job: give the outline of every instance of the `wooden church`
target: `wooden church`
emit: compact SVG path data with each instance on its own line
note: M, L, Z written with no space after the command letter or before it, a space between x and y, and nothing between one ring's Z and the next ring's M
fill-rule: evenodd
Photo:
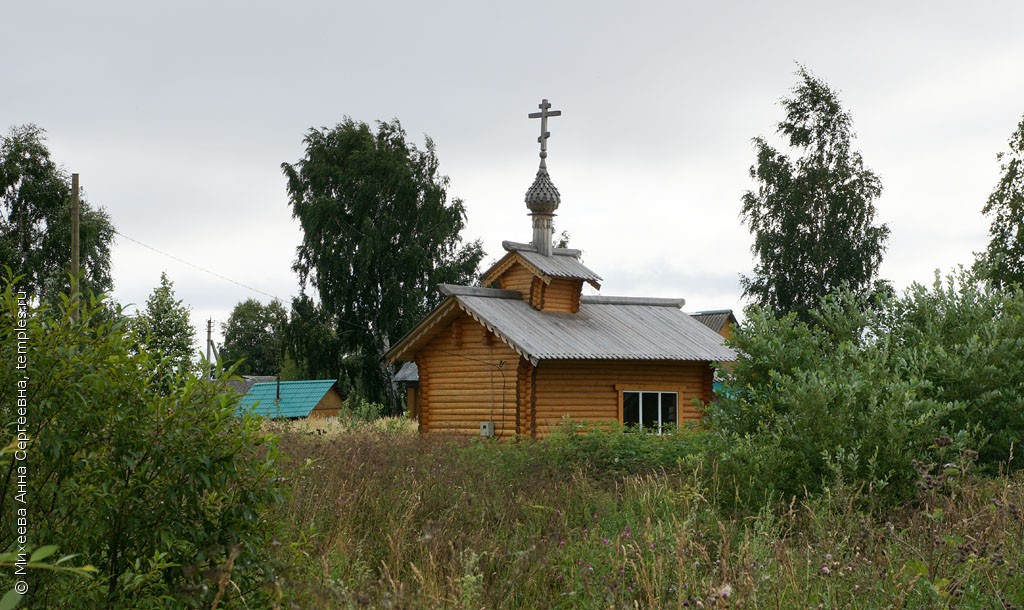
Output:
M559 115L545 99L531 118L541 118L540 167L525 197L534 233L530 244L503 242L506 254L481 276L481 287L440 285L444 300L384 356L390 362L411 362L403 370L407 379L419 381L410 392L410 410L423 433L442 432L504 437L543 437L567 415L575 420L620 422L661 432L701 416L701 404L712 400L713 363L734 360L734 352L723 344L722 336L682 311L683 299L647 298L582 295L584 283L600 290L601 277L581 262L579 250L552 247L553 219L561 198L546 168L547 118Z

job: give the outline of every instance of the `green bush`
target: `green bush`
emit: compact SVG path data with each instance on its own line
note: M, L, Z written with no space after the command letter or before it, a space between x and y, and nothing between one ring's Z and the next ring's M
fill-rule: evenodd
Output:
M980 286L969 275L962 273L929 289L916 285L901 297L882 297L870 305L843 291L823 301L810 324L799 321L794 315L777 316L770 310L753 309L733 340L740 359L726 373L725 391L707 417L709 459L720 474L721 492L743 506L756 507L770 499L797 497L842 485L852 486L893 504L916 494L924 477L936 470L961 473L974 462L988 470L1011 467L1012 443L1024 435L1024 296L1021 292L991 292Z
M607 474L633 473L638 474L661 470L674 470L681 467L689 471L699 465L699 452L696 448L702 444L701 430L686 428L660 435L652 432L626 428L618 424L581 422L566 418L541 445L541 450L549 455L552 461L582 468L595 472Z
M1002 468L1014 470L1021 468L1019 460L1015 463L1011 461L1015 443L1019 444L1024 437L1024 292L1019 287L996 290L962 271L943 281L937 276L930 290L920 285L913 286L907 295L893 303L884 322L906 357L912 356L918 374L930 382L930 396L935 400L960 406L948 414L943 423L951 430L978 430L978 465L992 474Z
M29 576L30 592L26 598L29 607L96 608L139 608L218 603L227 608L243 597L250 603L259 599L273 575L265 554L273 532L266 515L279 499L277 454L272 438L260 433L258 420L234 417L237 396L221 384L181 373L159 391L161 363L137 345L120 312L110 316L99 301L83 304L77 320L70 319L67 301L55 308L20 309L14 279L3 282L0 362L12 364L0 368L0 417L5 423L18 422L18 382L25 390L21 416L29 440L22 464L27 468L28 493L25 505L15 501L12 476L0 478L3 499L0 550L17 548L14 524L18 508L27 507L29 544L54 544L99 569L95 578L85 580L39 570ZM25 338L24 369L17 368L20 331ZM6 474L15 467L14 456L4 456ZM10 587L10 572L0 577L0 587ZM5 438L16 435L14 423L5 429Z

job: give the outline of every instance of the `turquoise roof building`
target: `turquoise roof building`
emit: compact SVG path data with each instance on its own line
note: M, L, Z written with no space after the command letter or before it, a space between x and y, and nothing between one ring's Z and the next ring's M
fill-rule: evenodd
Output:
M336 380L323 380L267 382L254 384L240 401L237 410L239 414L249 412L261 417L272 419L299 419L311 417L328 417L337 416L343 404L343 398L335 387ZM281 400L277 399L279 390Z

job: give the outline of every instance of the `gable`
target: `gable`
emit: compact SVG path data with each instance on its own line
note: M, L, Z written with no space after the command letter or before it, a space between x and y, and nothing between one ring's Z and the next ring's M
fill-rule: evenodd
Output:
M508 253L481 275L481 284L485 286L500 282L500 277L516 265L520 265L548 285L554 278L568 278L581 280L590 284L596 289L600 289L600 282L602 278L579 261L580 251L566 248L554 248L550 256L542 255L531 245L505 241L502 245Z

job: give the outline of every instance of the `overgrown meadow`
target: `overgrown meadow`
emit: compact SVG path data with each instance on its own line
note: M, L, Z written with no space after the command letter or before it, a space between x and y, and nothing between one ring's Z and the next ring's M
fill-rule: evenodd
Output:
M469 439L417 434L408 419L379 419L379 409L357 399L341 419L287 425L236 415L237 395L219 381L202 379L141 348L141 337L120 312L93 298L70 314L73 303L42 304L22 319L22 300L6 282L1 302L9 323L0 326L0 361L16 363L19 331L32 338L31 374L0 366L0 411L12 439L17 425L32 430L25 447L3 444L0 610L15 608L459 608L1023 608L1024 599L1024 479L1018 454L1024 433L1024 291L995 291L963 275L869 303L843 291L826 299L810 321L753 310L734 340L740 359L722 371L725 387L698 426L663 436L567 421L544 440ZM22 472L29 492L18 500Z
M281 427L281 448L290 458L288 485L292 498L280 518L288 523L291 543L278 548L278 556L293 569L283 577L283 607L352 608L1011 608L1024 606L1024 480L1019 475L946 479L938 487L921 481L920 493L905 505L872 511L863 507L878 505L867 489L834 484L819 494L768 503L755 510L725 509L721 500L730 490L711 488L718 479L697 460L701 433L686 431L670 438L577 427L567 422L566 429L543 441L505 442L428 437L371 427L323 430Z

